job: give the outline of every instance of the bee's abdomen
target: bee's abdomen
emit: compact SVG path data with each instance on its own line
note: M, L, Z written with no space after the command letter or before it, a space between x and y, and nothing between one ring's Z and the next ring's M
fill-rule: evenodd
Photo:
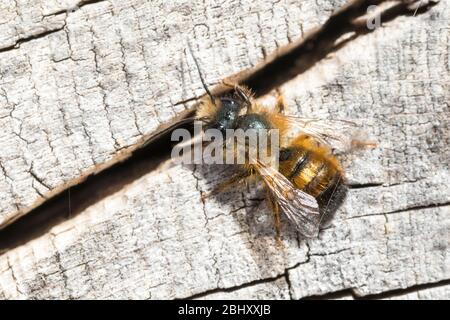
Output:
M315 152L316 151L300 148L291 148L289 151L289 157L285 156L287 160L280 159L280 172L284 175L299 189L308 193L317 198L321 197L326 191L341 183L342 178L340 170L335 165L334 161Z
M318 147L312 147L308 140L304 138L298 140L289 148L280 151L280 172L288 178L293 184L297 188L315 197L319 205L322 215L322 223L326 224L333 215L336 210L342 203L345 198L347 192L347 188L344 183L343 174L337 159L332 155L326 149Z

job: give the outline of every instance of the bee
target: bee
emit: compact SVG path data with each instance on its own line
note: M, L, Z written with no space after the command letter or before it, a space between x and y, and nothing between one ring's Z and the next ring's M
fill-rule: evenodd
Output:
M277 240L280 240L281 221L280 216L282 212L304 237L314 237L318 235L322 220L344 200L346 192L345 181L342 166L333 152L334 147L347 151L364 144L349 135L341 132L353 129L357 125L347 121L337 120L333 121L293 117L284 115L285 104L282 95L278 96L277 100L272 109L257 103L250 90L243 86L235 85L232 93L216 97L210 94L202 100L197 110L196 119L202 121L206 124L206 129L217 129L225 135L227 129L241 129L245 131L249 129L265 130L278 129L281 147L278 154L279 168L275 168L257 158L240 165L236 173L227 180L221 183L203 198L225 190L253 178L262 180L267 194L266 199L273 212ZM337 123L343 130L338 132L335 127Z

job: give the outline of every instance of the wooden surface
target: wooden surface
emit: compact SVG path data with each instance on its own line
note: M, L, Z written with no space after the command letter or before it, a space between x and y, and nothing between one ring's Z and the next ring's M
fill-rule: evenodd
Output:
M288 103L287 113L312 117L350 119L358 123L380 146L343 159L351 188L347 200L317 240L301 240L287 223L283 227L283 249L275 245L271 215L263 203L255 209L254 195L238 189L202 203L200 196L228 174L219 167L166 167L168 145L156 145L144 160L153 166L137 165L131 152L148 136L189 109L203 90L200 73L208 86L257 64L276 49L299 40L308 31L320 26L346 1L306 2L289 1L229 2L220 5L213 2L177 3L134 1L101 1L93 3L20 2L2 3L0 40L0 191L0 248L0 298L271 298L296 299L306 297L355 298L363 296L381 298L450 298L450 186L450 123L449 2L443 1L416 16L400 14L373 32L356 37L307 70L279 86ZM52 222L35 235L27 230L39 228L40 221L11 233L24 215L44 215L51 209L67 220ZM68 205L51 207L51 199L58 198ZM66 188L80 184L71 198ZM199 61L200 70L194 64L192 52ZM87 179L92 172L107 172Z

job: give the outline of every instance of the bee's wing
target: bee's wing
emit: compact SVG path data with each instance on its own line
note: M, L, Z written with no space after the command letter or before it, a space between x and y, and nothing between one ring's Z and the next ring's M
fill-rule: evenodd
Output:
M367 143L361 142L365 139L360 139L362 134L357 124L353 122L344 120L340 120L304 118L291 116L284 116L290 127L292 136L298 135L299 132L310 136L320 143L327 145L331 148L340 151L347 152L361 144L371 145L371 143Z
M258 160L256 160L255 168L257 169L273 196L275 200L280 207L282 211L295 226L300 233L306 237L315 237L318 235L320 222L320 216L318 203L314 197L298 189L282 174L272 167L264 164Z

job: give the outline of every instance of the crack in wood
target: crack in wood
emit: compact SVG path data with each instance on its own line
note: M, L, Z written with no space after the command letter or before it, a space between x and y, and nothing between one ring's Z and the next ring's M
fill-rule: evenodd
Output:
M414 206L403 209L396 210L392 211L389 211L381 213L377 213L362 215L353 216L346 219L346 220L350 220L354 219L367 217L374 216L379 216L384 215L387 219L386 215L390 215L400 213L419 210L435 208L444 207L450 206L450 202L445 202L443 203L435 203L427 205L419 206Z
M322 295L314 295L301 298L301 300L329 300L347 298L358 300L376 300L392 298L398 296L404 295L410 293L417 292L423 290L435 288L442 286L450 285L450 279L446 279L434 283L430 283L414 285L410 287L386 291L376 294L361 296L356 295L353 288L350 288L329 293Z
M368 18L364 18L367 12L367 8L372 5L377 5L387 1L384 0L358 0L350 2L331 16L321 27L305 35L302 39L279 50L272 55L267 57L267 61L253 69L244 71L237 75L230 77L234 82L244 84L252 89L256 96L260 96L271 91L275 88L301 74L313 67L316 63L323 59L328 55L338 50L361 35L376 31L377 28L373 29L367 28L367 24ZM381 21L388 22L402 15L408 15L412 16L414 12L410 8L410 4L405 1L401 1L392 7L387 8L379 13ZM422 4L415 15L426 12L438 2L431 2ZM346 40L339 43L336 42L346 34L354 34Z
M435 288L442 286L450 285L450 279L446 279L434 283L430 283L414 285L410 287L386 291L381 293L371 295L359 296L354 292L355 288L350 288L333 292L327 293L323 295L312 295L301 298L300 300L327 300L340 299L348 297L357 300L373 300L385 299L407 294L423 290ZM287 285L290 287L289 281L288 270L296 268L299 264L288 269L283 273L276 276L257 280L226 288L220 288L212 289L186 297L180 299L195 299L204 298L211 294L220 293L231 293L241 289L248 288L256 285L274 282L283 278L286 278Z
M1 53L17 49L19 48L21 44L32 41L37 39L44 38L50 35L58 32L64 30L65 26L63 26L63 27L51 30L48 30L44 32L34 35L33 35L17 40L13 45L6 47L0 49L0 53Z
M49 14L44 15L44 17L54 16L57 15L65 13L67 13L71 10L77 9L77 10L82 8L82 7L92 4L94 4L108 1L106 0L88 0L86 1L81 1L72 7L54 12Z
M133 151L130 158L98 173L88 176L83 182L68 189L49 199L42 204L0 230L0 255L11 249L23 244L44 234L54 226L66 220L74 217L80 213L85 209L98 201L120 190L126 185L132 182L151 171L155 170L162 163L170 157L170 152L171 148L166 148L174 143L170 141L170 131L164 131L156 141L142 148ZM70 211L68 205L69 191L71 203ZM185 128L190 130L189 123ZM37 182L41 180L35 176Z
M354 183L349 183L351 184L346 184L349 189L361 189L374 187L378 187L383 186L383 183L366 183L362 184Z
M50 35L58 32L64 30L66 26L66 21L62 27L45 31L40 33L24 37L25 38L20 38L13 44L9 46L0 49L0 53L9 51L14 50L19 48L21 44L34 40L44 38ZM57 11L53 13L47 14L42 16L42 19L50 17L55 17L60 15L64 15L66 20L69 14L70 14L70 10L76 9L80 9L87 5L105 2L105 0L89 0L87 1L82 1L73 7Z
M202 298L215 293L228 293L236 291L242 289L265 283L269 283L285 278L290 293L290 282L288 274L290 270L294 269L301 265L310 262L309 247L308 245L308 251L306 255L306 260L299 262L292 266L286 268L283 273L277 275L272 277L268 277L263 279L259 279L234 286L230 287L223 288L217 287L219 288L212 289L186 297L180 299L195 299ZM292 298L291 292L290 294L291 298Z
M67 188L71 188L72 205L70 218L75 216L89 206L101 199L121 189L127 184L156 169L169 158L171 148L170 131L179 127L178 120L167 124L155 134L146 137L126 156L121 155L120 161L98 172L87 177L77 185L67 185L63 191L51 197L37 207L0 230L0 254L27 242L47 232L53 226L67 219ZM348 32L354 32L358 35L369 32L361 30L361 23L357 24L353 23L356 19L365 15L367 6L384 2L384 0L356 0L349 3L330 17L323 26L313 31L300 40L280 49L275 55L268 57L268 61L252 69L244 71L229 78L235 82L245 84L255 92L257 96L266 93L287 81L311 68L326 56L342 47L342 43L337 45L335 41ZM394 11L385 11L380 15L387 21L411 12L405 2L399 2ZM37 38L41 38L64 29L64 27L31 37L19 40L18 44ZM222 85L211 90L213 94L219 94L225 90ZM193 110L188 110L181 118L187 118L193 115ZM97 3L103 1L84 1L82 5ZM422 8L418 13L425 12L430 6ZM178 103L196 99L192 98ZM2 48L0 52L8 50ZM183 123L183 127L190 124Z
M260 279L246 283L240 285L227 288L218 288L209 290L199 293L186 297L180 298L183 299L191 300L205 297L211 294L218 293L227 293L235 291L241 289L251 287L255 285L261 284L268 283L284 278L286 273L283 273L283 274L268 278L262 279Z

